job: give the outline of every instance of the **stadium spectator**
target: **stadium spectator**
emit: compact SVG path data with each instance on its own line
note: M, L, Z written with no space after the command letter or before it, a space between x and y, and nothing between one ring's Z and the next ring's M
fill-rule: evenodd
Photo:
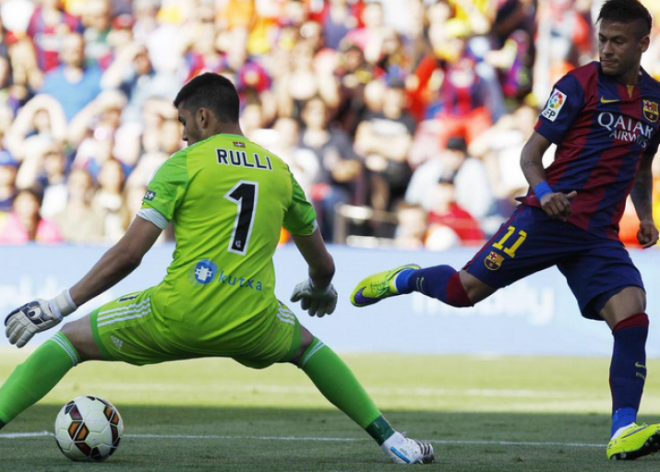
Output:
M216 26L211 22L205 22L198 25L196 29L191 36L192 40L186 55L186 60L189 71L188 80L203 72L218 72L222 70L225 64L225 60L218 47Z
M159 167L173 154L181 148L181 127L179 122L173 119L163 119L158 125L147 130L143 136L143 149L144 153L138 158L136 167L132 170L126 184L137 186L147 186L149 181Z
M262 133L256 135L259 143L269 149L271 149L289 165L292 173L301 186L307 196L311 200L314 193L316 184L322 179L321 174L323 173L321 161L318 157L312 150L304 148L301 144L300 127L299 123L295 119L287 117L282 117L277 119L272 129L273 133L269 133L270 138L265 138Z
M415 120L405 111L406 99L404 84L395 78L385 89L382 96L382 108L377 111L373 109L365 117L358 127L355 139L355 151L365 159L365 166L370 177L370 205L377 210L387 210L392 208L392 204L404 195L411 173L410 169L406 160L415 130ZM378 107L377 103L371 105Z
M8 149L16 159L30 161L31 157L26 151L26 142L28 138L34 141L37 137L47 140L65 141L67 131L65 114L60 102L54 97L42 93L33 98L22 107L5 136L5 142ZM31 165L28 161L27 165Z
M28 36L32 39L36 53L38 68L45 72L53 70L60 66L61 54L64 48L65 39L68 33L83 33L83 28L80 19L73 16L63 10L61 0L41 0L40 5L35 8L26 31Z
M10 73L6 87L8 104L14 113L32 96L35 90L39 90L43 86L44 73L37 65L37 60L34 47L31 41L28 38L20 37L11 37L11 44L8 48Z
M17 192L16 185L16 178L19 162L14 159L7 150L3 149L0 152L0 213L6 213L11 211Z
M445 34L446 39L439 52L443 61L444 79L438 89L437 99L429 102L425 114L426 118L435 119L438 125L439 141L440 148L444 148L450 136L463 136L469 144L475 137L489 128L492 123L491 111L488 107L490 102L489 97L490 88L487 82L479 73L478 64L479 60L467 47L469 39L472 33L468 25L455 18L446 23L447 30Z
M493 199L486 170L482 162L468 155L465 138L455 137L449 139L445 150L440 152L433 158L423 164L414 171L405 196L406 201L411 204L419 204L429 212L433 205L433 199L430 195L433 191L435 185L439 180L452 181L455 186L456 202L478 220L483 219L491 210Z
M40 214L41 202L41 195L36 191L32 189L23 189L18 192L13 202L12 211L2 220L0 230L0 243L14 245L24 244L30 242L37 242L47 244L60 243L62 240L61 234L56 224L50 220L42 218Z
M272 90L273 83L271 74L267 71L257 58L250 57L247 50L247 31L237 29L227 33L225 48L225 62L224 67L220 72L232 80L236 85L242 106L253 101L258 100L262 105L265 121L269 122L275 117L277 100ZM284 113L279 116L289 116Z
M85 169L72 169L67 184L67 199L65 208L51 217L60 230L65 241L73 243L97 243L103 241L105 222L105 214L94 209L91 205L91 200L94 193L93 180L92 176Z
M526 0L507 0L497 10L489 36L492 43L492 50L485 53L484 57L485 61L497 69L501 84L502 92L509 99L521 100L532 91L532 73L535 51L533 38L535 30L535 8L533 3Z
M157 17L160 7L158 0L135 0L133 4L133 12L135 20L133 28L134 39L136 44L146 44L150 36L156 29L158 27L159 21Z
M429 231L427 245L433 244L433 249L438 250L439 246L443 249L450 247L452 243L441 242L437 236L433 234L436 227L448 228L456 235L457 239L452 236L450 240L456 244L461 244L473 246L484 242L484 235L476 219L456 202L456 188L454 182L450 179L441 179L431 190L429 196L431 208L428 215ZM449 233L443 229L443 235Z
M126 95L128 102L122 112L122 123L133 123L138 124L142 123L143 108L148 100L155 98L162 98L172 100L181 84L181 80L177 76L164 73L159 73L154 69L149 54L149 50L144 46L136 43L123 49L121 53L103 75L102 82L103 89L118 89Z
M135 21L134 17L128 13L123 13L113 18L111 25L111 29L107 36L107 40L112 52L112 62L120 54L123 49L133 44L134 38L133 28Z
M41 212L42 216L46 218L51 218L57 213L65 208L67 199L66 173L67 171L67 158L65 154L63 143L59 141L51 141L44 150L41 168L36 178L36 188L42 189L43 197Z
M538 25L537 56L534 73L534 93L540 97L546 97L550 93L552 84L573 68L590 60L586 59L581 60L580 56L587 52L591 52L592 33L586 9L587 3L574 0L551 0L546 2L540 2L538 16L539 21Z
M363 25L348 32L345 37L347 41L359 47L364 53L366 61L372 65L375 65L381 57L382 42L387 30L387 27L384 22L384 16L383 5L379 2L370 2L365 5L361 13L360 18Z
M338 86L335 78L330 74L320 74L314 68L314 51L311 45L305 42L299 42L295 47L293 53L293 63L290 71L282 76L278 81L275 92L278 105L278 112L280 116L288 116L299 118L305 102L318 95L331 107L336 107L339 101Z
M311 151L320 169L312 183L311 194L323 236L325 240L332 241L334 230L334 209L336 205L345 203L356 204L363 203L361 194L364 187L362 165L354 151L350 139L343 131L332 129L329 124L329 111L324 101L317 97L307 101L302 111L302 119L305 126L302 132L299 145L301 149Z
M21 99L26 97L27 91L13 84L11 65L9 57L4 55L0 51L0 106L10 109L14 115L21 105Z
M496 199L507 199L511 194L523 192L526 187L526 182L522 173L518 171L519 167L519 161L523 146L526 141L532 134L538 115L538 110L528 105L523 105L505 115L491 128L479 136L470 144L469 149L470 154L479 159L485 164L491 188ZM509 214L511 209L505 209L502 214Z
M111 45L109 43L108 39L111 29L112 21L110 0L89 0L85 2L82 17L82 21L84 28L85 49L86 61L88 65L96 66L103 70L107 69L111 62L113 57Z
M125 176L120 162L111 158L104 161L101 165L97 178L99 187L92 200L92 208L101 214L105 215L105 225L104 232L105 238L109 241L118 241L125 232L124 219L121 211L123 206L123 187Z
M325 46L335 50L339 49L342 39L356 26L357 22L351 10L348 0L329 0L328 2L324 2L324 6L323 10L319 16L322 25L324 42Z
M366 62L363 51L357 46L346 42L345 50L338 55L335 73L337 77L339 88L339 100L336 120L344 131L353 136L361 119L367 108L364 95L367 84L380 82L372 82L373 75L372 67Z
M428 215L426 210L419 205L402 202L397 205L396 213L398 224L395 231L394 246L401 249L412 250L416 250L424 248L428 226Z
M44 84L40 92L54 97L62 105L67 121L71 119L100 93L101 71L96 65L89 66L85 65L85 44L83 36L78 33L70 33L63 36L60 56L62 64L48 72L44 79Z

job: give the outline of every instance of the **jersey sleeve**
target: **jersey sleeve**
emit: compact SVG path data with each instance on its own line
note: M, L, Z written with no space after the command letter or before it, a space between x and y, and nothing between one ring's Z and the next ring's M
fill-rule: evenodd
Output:
M186 150L182 150L171 156L155 173L150 182L146 193L142 201L142 209L151 208L156 210L165 217L168 222L172 220L183 199L187 189L189 179L186 162Z
M554 144L558 144L574 122L578 114L583 107L585 102L585 94L582 86L576 77L572 74L567 74L556 84L548 101L540 116L535 128L538 133L542 135Z
M291 176L293 194L291 203L285 214L283 224L284 228L293 235L308 236L312 234L317 227L315 211L310 203L306 199L304 192L293 176Z

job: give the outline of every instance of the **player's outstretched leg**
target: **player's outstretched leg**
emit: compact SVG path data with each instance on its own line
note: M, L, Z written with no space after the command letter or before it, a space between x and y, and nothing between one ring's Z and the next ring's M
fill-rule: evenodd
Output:
M641 401L646 375L646 361L645 346L648 334L649 319L645 313L637 313L617 323L613 328L614 346L610 371L610 381L613 403L612 436L607 448L607 458L613 460L631 460L660 451L660 424L642 425L637 424L637 413Z
M411 293L417 291L423 294L437 299L452 306L459 307L465 307L473 305L461 281L459 273L450 266L444 265L421 269L417 264L408 264L390 270L371 275L357 284L351 296L352 304L359 307L370 305L392 296Z
M76 349L62 332L59 332L45 342L23 363L18 366L0 388L0 429L22 412L45 396L65 375L70 369L82 361Z
M339 409L345 413L375 439L383 451L393 462L403 464L426 464L434 461L434 454L433 447L428 443L411 439L394 430L380 412L369 395L359 382L346 364L331 349L315 337L297 360L298 367L303 370L326 398Z

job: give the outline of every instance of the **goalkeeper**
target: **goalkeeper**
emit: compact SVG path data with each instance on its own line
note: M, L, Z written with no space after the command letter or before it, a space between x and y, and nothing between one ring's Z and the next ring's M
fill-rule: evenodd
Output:
M278 363L292 363L301 368L326 398L370 434L395 463L428 463L434 459L432 446L395 432L346 365L329 347L312 335L286 306L276 299L273 259L282 225L293 235L293 240L309 267L309 278L296 286L291 299L319 318L334 311L338 297L331 283L335 267L316 226L314 212L284 161L244 137L239 126L239 96L230 81L219 75L207 73L194 78L181 89L174 102L188 147L176 153L159 168L149 185L141 209L125 235L78 283L51 300L35 300L15 310L5 320L8 341L22 348L36 333L54 327L79 306L107 290L131 273L170 222L175 225L176 249L164 280L157 286L122 297L65 326L16 368L0 389L0 428L49 392L73 366L88 360L121 361L136 365L203 357L228 357L257 370Z

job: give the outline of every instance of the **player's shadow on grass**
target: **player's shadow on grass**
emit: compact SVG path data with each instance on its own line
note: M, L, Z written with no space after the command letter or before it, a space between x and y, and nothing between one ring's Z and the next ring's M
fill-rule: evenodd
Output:
M365 434L341 413L331 410L267 408L224 408L118 405L125 423L126 435L117 453L104 464L74 464L59 453L52 437L0 438L0 471L24 472L83 470L87 472L110 470L133 472L206 471L252 472L289 471L359 471L401 470L389 463ZM609 416L593 414L476 413L409 411L386 411L385 416L400 430L409 431L411 437L432 440L439 463L423 470L508 472L512 470L552 472L613 470L630 465L609 463L605 460L605 446L609 429ZM2 431L3 435L51 430L59 406L37 405L27 411ZM660 464L660 455L635 461L634 471L657 471ZM646 421L660 421L650 416Z

